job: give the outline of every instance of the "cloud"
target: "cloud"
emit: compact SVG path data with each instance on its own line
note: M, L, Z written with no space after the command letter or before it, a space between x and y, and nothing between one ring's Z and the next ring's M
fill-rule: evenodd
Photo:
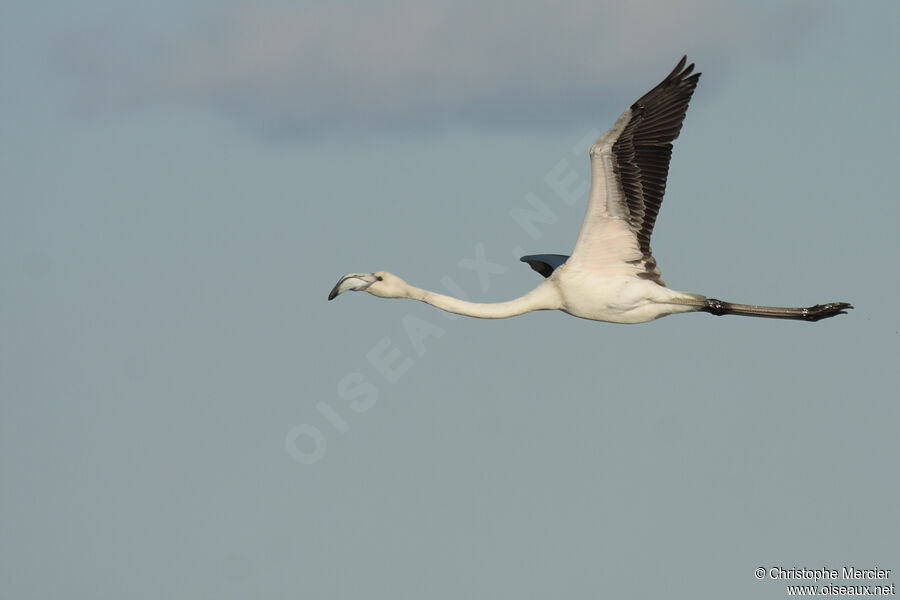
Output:
M683 2L576 0L563 5L531 1L512 3L490 0L474 3L445 0L403 0L391 3L307 2L300 5L242 5L204 16L175 31L146 31L123 23L62 35L53 52L55 66L71 79L73 103L83 112L99 114L156 105L189 105L213 110L272 132L299 133L361 127L420 127L458 121L483 124L566 118L595 113L599 102L627 103L651 81L664 76L684 52L705 68L725 66L743 52L792 44L805 25L800 11L815 11L814 5L755 6L709 0Z

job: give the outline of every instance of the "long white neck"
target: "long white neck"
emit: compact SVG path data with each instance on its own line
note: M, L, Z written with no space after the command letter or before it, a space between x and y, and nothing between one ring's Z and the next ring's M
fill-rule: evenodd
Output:
M557 290L548 283L542 282L539 286L521 297L509 301L496 303L476 303L463 300L431 291L409 286L407 297L427 303L440 309L452 313L479 318L492 319L507 318L538 310L550 310L562 308Z

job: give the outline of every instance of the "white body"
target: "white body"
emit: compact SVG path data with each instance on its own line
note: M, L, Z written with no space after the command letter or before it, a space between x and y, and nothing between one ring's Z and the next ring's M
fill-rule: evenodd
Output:
M552 293L558 296L560 310L577 317L600 321L630 324L646 322L671 314L696 311L702 296L672 290L648 280L639 279L629 275L608 275L585 270L567 263L558 268L542 285L552 288Z

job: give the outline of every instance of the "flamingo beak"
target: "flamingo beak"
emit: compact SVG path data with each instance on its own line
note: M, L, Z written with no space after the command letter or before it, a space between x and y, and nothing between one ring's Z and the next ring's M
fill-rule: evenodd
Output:
M376 275L370 273L350 273L341 278L332 289L328 296L329 302L342 293L349 290L354 291L363 291L377 281Z

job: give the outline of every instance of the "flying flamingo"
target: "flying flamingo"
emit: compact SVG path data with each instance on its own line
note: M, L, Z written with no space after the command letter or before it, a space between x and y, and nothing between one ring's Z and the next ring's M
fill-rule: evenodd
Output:
M683 57L673 71L659 84L629 107L590 149L592 179L586 214L572 255L533 255L520 258L546 278L535 288L517 299L496 303L474 303L412 286L387 271L348 274L340 278L328 296L329 301L345 291L365 291L377 297L415 299L452 313L481 318L506 318L537 310L560 310L574 316L592 320L629 324L646 322L671 314L701 311L716 315L734 315L815 321L846 313L852 306L845 302L831 302L803 308L788 308L730 303L698 294L672 290L664 284L650 247L650 239L665 190L673 140L678 137L692 95L700 76Z

